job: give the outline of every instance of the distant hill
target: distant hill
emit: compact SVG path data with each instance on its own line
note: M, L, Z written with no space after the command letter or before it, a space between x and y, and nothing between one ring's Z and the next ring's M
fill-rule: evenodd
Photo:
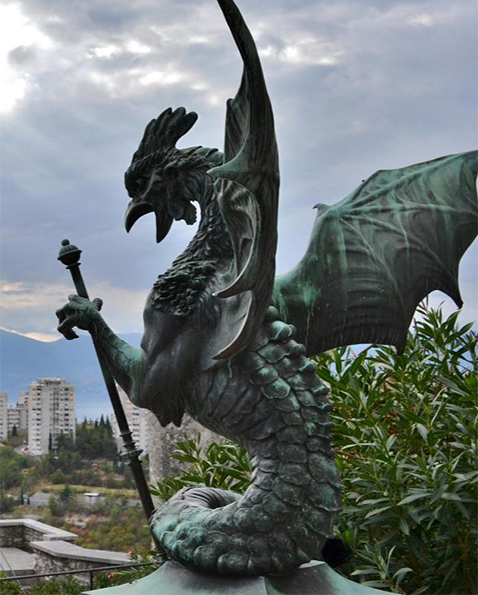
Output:
M82 334L78 340L70 341L63 339L49 343L43 342L0 330L0 391L8 394L10 404L14 403L20 394L28 390L30 383L41 377L63 377L77 388L77 416L80 420L85 416L94 418L110 411L109 398L107 394L90 337ZM120 336L126 341L135 346L140 346L141 333L132 333Z

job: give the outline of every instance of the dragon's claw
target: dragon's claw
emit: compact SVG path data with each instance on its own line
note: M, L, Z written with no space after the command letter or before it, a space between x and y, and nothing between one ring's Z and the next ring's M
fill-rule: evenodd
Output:
M68 296L68 303L56 311L56 315L59 321L58 330L67 340L72 340L78 338L77 333L73 330L73 326L90 332L94 331L99 315L103 302L100 298L96 298L92 301L74 294Z

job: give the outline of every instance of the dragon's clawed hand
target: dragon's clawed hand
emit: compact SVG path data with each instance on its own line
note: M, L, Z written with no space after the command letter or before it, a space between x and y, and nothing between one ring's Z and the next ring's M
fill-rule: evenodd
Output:
M97 324L102 318L99 313L102 307L103 302L100 298L96 298L92 301L74 294L68 296L68 303L56 311L59 322L58 331L68 340L78 339L78 335L73 331L73 327L78 327L79 329L89 331L94 337Z

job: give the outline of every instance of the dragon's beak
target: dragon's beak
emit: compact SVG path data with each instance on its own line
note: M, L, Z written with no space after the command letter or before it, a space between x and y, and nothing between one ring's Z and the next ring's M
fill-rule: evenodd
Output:
M125 227L127 232L129 232L137 220L144 215L154 211L156 220L156 239L157 243L161 242L167 235L173 223L173 219L169 214L166 209L155 209L149 202L137 202L131 201L128 206L125 215Z

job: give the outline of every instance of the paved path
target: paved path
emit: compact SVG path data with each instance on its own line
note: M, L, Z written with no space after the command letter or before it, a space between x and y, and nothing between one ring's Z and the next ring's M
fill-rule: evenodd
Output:
M34 573L34 555L18 548L0 547L0 571L5 572L9 575L13 574L17 575Z

